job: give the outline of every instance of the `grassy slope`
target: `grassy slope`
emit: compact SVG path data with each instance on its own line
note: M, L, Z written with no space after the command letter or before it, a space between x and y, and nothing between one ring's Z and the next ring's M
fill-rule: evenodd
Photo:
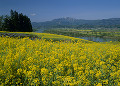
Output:
M84 42L92 42L90 41L78 38L71 37L67 36L54 34L47 33L43 33L29 32L12 32L0 31L0 33L7 33L20 34L24 34L22 35L27 34L28 37L33 38L42 38L47 40L58 41L72 41L73 40L77 42L79 40L83 41ZM28 34L29 34L29 35L28 36ZM24 35L24 37L25 37L25 36Z

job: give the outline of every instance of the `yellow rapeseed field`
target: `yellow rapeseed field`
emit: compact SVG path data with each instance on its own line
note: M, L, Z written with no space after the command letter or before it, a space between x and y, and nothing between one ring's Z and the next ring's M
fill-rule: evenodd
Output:
M70 41L54 41L50 40L48 41L44 39L40 39L30 40L29 38L17 39L19 38L0 37L0 85L3 86L33 86L120 86L120 44L119 42L113 43L115 42L103 43L90 42L86 43L82 41L84 40L78 40L76 43L74 40ZM49 33L49 37L51 36ZM43 35L45 35L44 32Z

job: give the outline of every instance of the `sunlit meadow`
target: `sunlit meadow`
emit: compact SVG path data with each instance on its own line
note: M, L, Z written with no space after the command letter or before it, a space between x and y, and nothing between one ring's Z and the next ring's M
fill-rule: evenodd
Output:
M50 34L40 33L34 33L42 37L43 38L39 39L32 40L28 38L22 38L4 37L0 37L0 85L3 86L13 85L18 86L48 86L120 86L120 42L109 42L103 43L89 42L84 40L78 39L75 41L73 41L77 39L70 37ZM53 40L52 37L60 38L60 40L65 39L65 38L70 40L64 41L53 41ZM46 40L45 37L51 38L52 40Z

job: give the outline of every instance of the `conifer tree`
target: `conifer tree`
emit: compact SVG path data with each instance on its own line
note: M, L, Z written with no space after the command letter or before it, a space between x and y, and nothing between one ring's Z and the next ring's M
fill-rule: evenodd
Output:
M32 28L31 22L29 18L25 15L21 14L23 13L18 14L18 12L12 10L11 9L10 14L9 18L8 16L5 18L3 27L6 28L7 28L8 31L12 31L23 32L32 32L33 31Z
M4 16L2 16L4 15L0 16L0 30L3 30L2 26L3 24Z

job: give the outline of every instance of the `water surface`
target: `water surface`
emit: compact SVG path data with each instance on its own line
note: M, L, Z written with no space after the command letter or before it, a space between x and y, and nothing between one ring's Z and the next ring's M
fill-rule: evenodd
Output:
M109 38L97 37L76 37L74 38L79 38L91 41L98 42L103 42L116 41L120 41L120 39L114 38ZM38 29L40 30L36 31L37 33L41 33L46 29Z
M113 38L108 38L96 37L76 37L79 38L91 41L98 42L103 42L116 41L120 41L120 39L115 38L117 39Z

